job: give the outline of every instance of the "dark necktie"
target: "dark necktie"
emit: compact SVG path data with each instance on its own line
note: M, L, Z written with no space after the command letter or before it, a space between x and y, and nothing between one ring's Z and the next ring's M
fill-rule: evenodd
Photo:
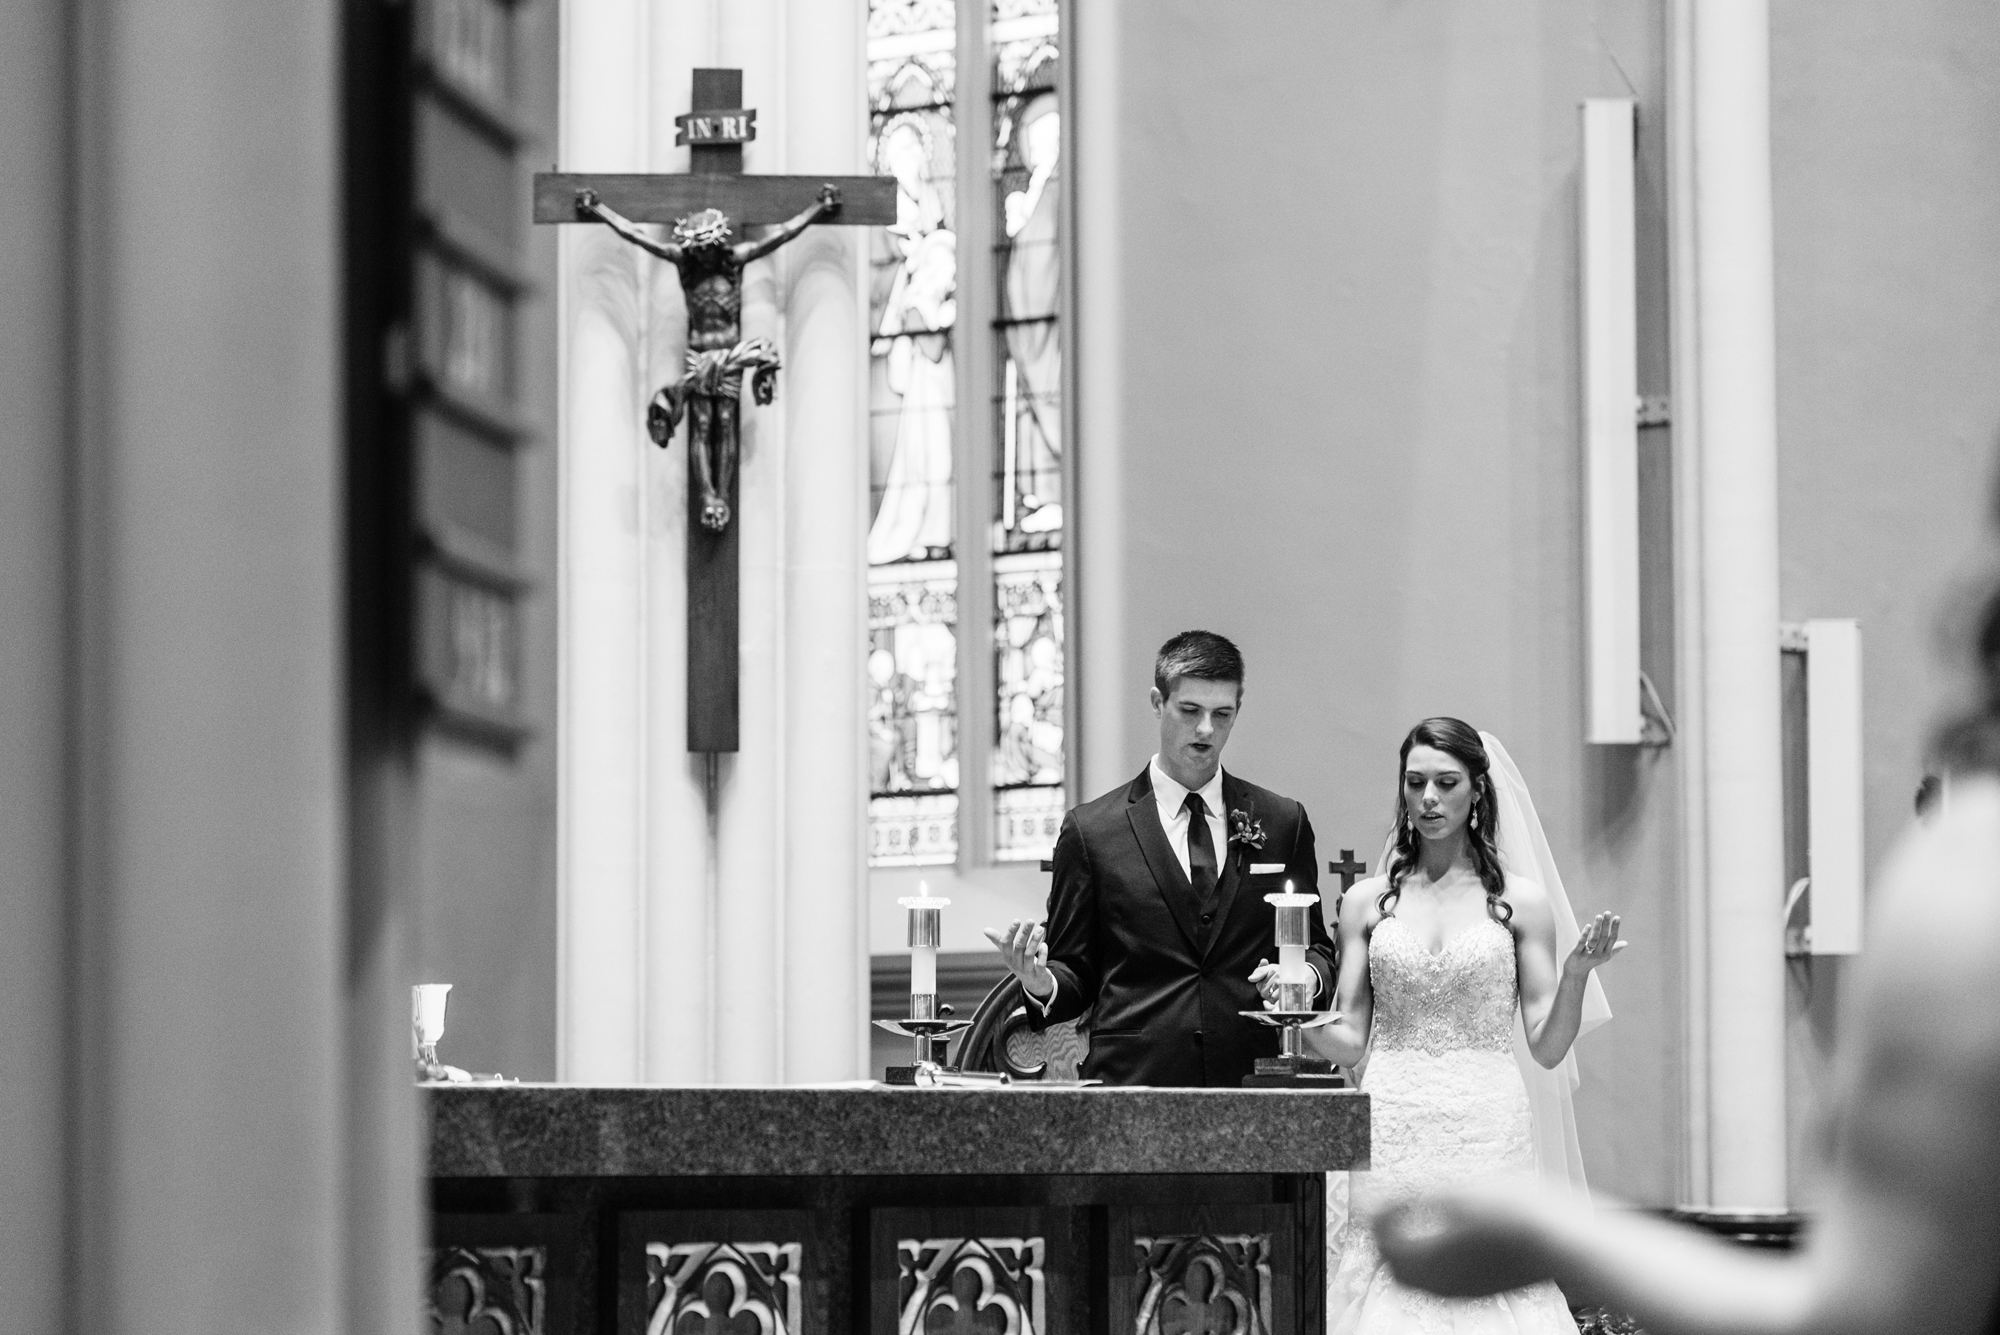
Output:
M1218 882L1218 867L1214 845L1208 824L1205 803L1199 794L1190 792L1186 798L1183 807L1189 818L1187 843L1190 878L1200 907L1205 914L1212 908Z

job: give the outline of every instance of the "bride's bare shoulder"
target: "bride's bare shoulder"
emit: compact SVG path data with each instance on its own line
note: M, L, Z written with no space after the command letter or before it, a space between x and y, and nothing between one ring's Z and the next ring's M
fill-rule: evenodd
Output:
M1553 923L1551 903L1546 890L1538 880L1509 873L1506 879L1505 900L1513 911L1512 923L1518 930Z
M1388 887L1388 879L1380 874L1359 880L1343 892L1339 901L1339 919L1342 924L1369 925L1380 915L1379 898Z

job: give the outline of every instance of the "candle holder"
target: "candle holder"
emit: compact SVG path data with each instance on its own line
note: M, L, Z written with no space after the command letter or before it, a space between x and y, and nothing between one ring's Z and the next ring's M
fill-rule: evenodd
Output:
M1256 1059L1253 1074L1243 1077L1244 1088L1342 1088L1348 1083L1330 1060L1304 1051L1303 1030L1327 1025L1339 1017L1337 1012L1312 1010L1311 1003L1315 981L1305 955L1308 942L1308 910L1318 902L1317 896L1293 893L1289 881L1284 892L1263 896L1274 907L1279 961L1279 996L1277 1008L1238 1012L1260 1023L1279 1029L1280 1055Z
M951 1020L952 1007L937 1004L936 957L941 941L941 910L951 901L930 895L922 884L918 895L897 900L908 912L908 942L911 958L910 1016L874 1022L880 1028L912 1038L912 1065L886 1067L884 1077L887 1084L906 1086L938 1084L943 1073L942 1048L955 1035L969 1027L971 1021Z

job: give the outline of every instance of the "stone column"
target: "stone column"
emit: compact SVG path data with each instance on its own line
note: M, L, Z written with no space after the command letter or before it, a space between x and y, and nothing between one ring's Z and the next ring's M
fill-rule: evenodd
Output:
M784 409L786 442L784 602L787 620L783 696L785 851L780 883L783 1041L778 1075L792 1081L857 1078L866 1066L869 993L867 970L864 669L866 598L865 536L868 518L866 234L858 228L818 228L784 250L786 320ZM863 6L791 0L785 27L785 139L791 170L862 175L864 141Z
M1688 808L1689 1190L1695 1204L1721 1209L1782 1209L1786 1203L1782 795L1780 716L1774 294L1769 119L1769 21L1766 0L1680 0L1672 14L1673 82L1677 472L1682 476L1680 524L1686 792Z
M1122 0L1072 4L1065 13L1074 33L1066 39L1065 58L1076 61L1074 112L1064 117L1075 155L1065 171L1065 189L1075 191L1076 359L1090 374L1077 383L1079 438L1089 445L1077 447L1074 541L1076 581L1068 623L1077 645L1069 657L1080 698L1079 776L1073 799L1102 793L1127 778L1135 748L1127 743L1136 709L1143 708L1147 670L1131 671L1136 650L1127 631L1123 591L1127 582L1123 463L1123 250L1120 55L1127 20Z
M643 557L649 494L640 411L644 403L641 268L633 251L599 228L563 227L559 239L561 383L559 611L560 658L559 761L560 925L558 1071L565 1081L626 1082L642 1078L644 1053L641 1008L646 850L646 569ZM644 0L604 0L564 7L559 151L564 165L579 170L635 170L644 167L642 107L646 88Z

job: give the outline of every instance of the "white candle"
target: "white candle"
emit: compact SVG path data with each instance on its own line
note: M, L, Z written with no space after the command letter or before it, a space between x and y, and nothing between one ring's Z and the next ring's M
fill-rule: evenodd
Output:
M898 900L909 912L909 943L911 966L912 1015L922 1018L935 1017L934 1001L919 1005L915 998L934 998L937 991L937 956L941 941L941 909L950 901L930 896L927 883L920 883L918 896Z
M1283 945L1278 948L1280 956L1278 976L1280 984L1309 984L1313 982L1313 972L1306 960L1306 947L1302 945Z
M1286 880L1283 893L1265 897L1275 908L1277 945L1279 953L1278 981L1281 986L1311 986L1315 976L1305 958L1308 942L1307 910L1314 901L1312 897L1294 894L1293 882Z

